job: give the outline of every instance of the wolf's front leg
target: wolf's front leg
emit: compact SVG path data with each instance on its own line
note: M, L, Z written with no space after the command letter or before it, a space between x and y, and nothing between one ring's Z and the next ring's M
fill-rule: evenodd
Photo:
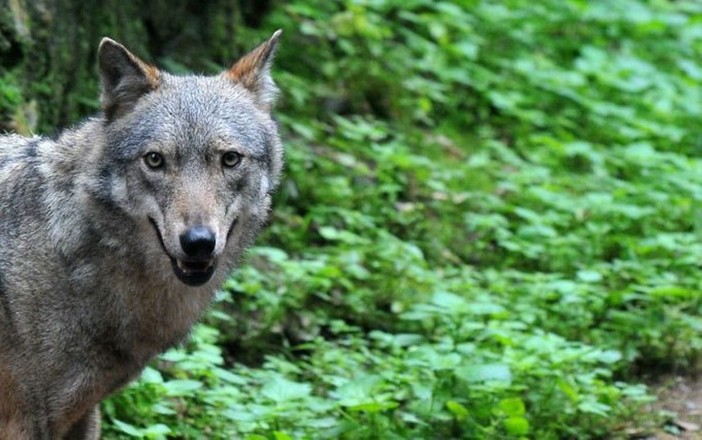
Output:
M64 440L98 440L100 437L100 416L99 405L96 405L71 427L70 431L64 436Z
M41 418L40 414L32 414L29 407L25 403L25 397L21 391L22 389L11 374L9 369L3 369L3 353L0 351L0 440L20 440L49 439L49 432L46 420ZM0 321L0 340L2 340L3 335Z
M0 439L25 440L32 440L36 438L44 438L37 435L31 426L31 423L23 423L20 419L10 420L0 418Z

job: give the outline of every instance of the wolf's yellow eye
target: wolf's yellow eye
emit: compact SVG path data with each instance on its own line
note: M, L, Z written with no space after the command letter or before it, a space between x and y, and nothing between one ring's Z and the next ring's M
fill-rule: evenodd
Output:
M226 153L222 157L222 162L223 166L231 168L237 166L241 161L242 155L236 152L231 151Z
M159 153L155 152L148 152L144 157L144 161L149 168L153 169L157 169L162 167L164 163L163 157Z

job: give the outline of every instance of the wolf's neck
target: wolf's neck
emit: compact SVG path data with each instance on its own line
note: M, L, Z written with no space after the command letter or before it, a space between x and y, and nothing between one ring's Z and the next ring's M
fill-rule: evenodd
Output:
M49 211L49 233L51 241L63 255L69 258L79 256L82 248L96 245L95 241L101 234L100 227L92 220L102 209L98 206L99 202L93 195L102 182L99 167L104 156L105 142L103 123L99 118L93 118L65 131L56 141L45 140L47 153L42 159L41 171L44 176L47 187L42 198Z

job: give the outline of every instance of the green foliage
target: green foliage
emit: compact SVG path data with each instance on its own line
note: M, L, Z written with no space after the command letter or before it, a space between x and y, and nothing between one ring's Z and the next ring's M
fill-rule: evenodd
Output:
M287 138L288 174L278 197L273 223L247 262L224 286L219 304L186 347L167 353L135 383L104 405L106 438L232 438L263 439L316 438L368 439L381 438L601 438L622 435L621 429L637 421L639 405L651 399L635 377L647 368L693 368L702 350L700 203L702 196L701 126L702 94L702 6L688 1L428 0L290 1L273 9L264 30L244 29L245 35L260 39L276 26L287 31L275 74L286 96L279 116Z

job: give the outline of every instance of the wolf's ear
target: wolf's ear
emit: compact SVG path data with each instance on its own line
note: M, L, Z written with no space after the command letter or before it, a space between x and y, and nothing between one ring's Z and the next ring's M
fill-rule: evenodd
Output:
M131 53L122 45L108 38L103 38L98 49L98 61L102 87L101 106L108 121L118 118L131 110L141 96L157 88L159 84L161 74L157 68L146 63Z
M278 44L282 30L278 30L273 34L269 40L265 42L249 53L241 58L229 69L224 74L233 81L241 84L255 95L256 104L264 110L269 111L276 97L278 90L270 75L270 69Z

